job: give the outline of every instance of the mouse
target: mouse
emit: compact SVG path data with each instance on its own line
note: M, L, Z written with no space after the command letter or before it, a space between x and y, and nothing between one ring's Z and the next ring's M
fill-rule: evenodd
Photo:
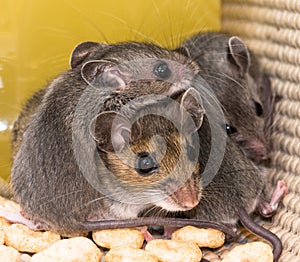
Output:
M102 153L105 170L109 167L112 173L123 174L120 163L113 169L114 161L104 157L111 148L103 148L103 140L97 139L100 146L95 147L96 140L84 123L92 122L94 116L109 108L111 112L114 107L122 105L139 94L155 94L154 90L156 86L159 94L167 95L187 87L192 75L190 71L195 74L198 68L196 64L180 54L154 45L127 42L103 48L93 43L83 43L74 50L71 61L71 69L59 76L50 83L41 94L39 98L41 102L32 114L22 135L22 141L14 161L11 176L12 189L16 200L21 204L21 215L34 224L38 228L47 228L60 232L73 232L77 230L79 222L97 220L130 218L135 217L138 211L131 207L140 205L125 205L115 202L99 193L91 184L99 179L97 174L101 172L98 165L93 163L95 157ZM124 127L116 134L117 142L126 142L131 141L129 129ZM186 196L188 190L184 187L174 195L181 199L180 203L189 200ZM109 134L100 133L105 136L106 145L109 145ZM87 56L81 54L85 48L89 50ZM194 195L193 203L186 204L191 208L196 202ZM202 108L197 105L193 107L197 112ZM92 181L87 181L83 173L89 177ZM141 59L145 59L146 63L141 64ZM77 157L76 151L83 153ZM101 204L96 205L98 198ZM126 172L132 173L132 168ZM150 176L144 179L151 180ZM139 88L134 90L135 85ZM186 169L190 174L191 170Z
M82 173L76 170L78 163L67 162L69 169L64 173L56 173L48 167L39 167L48 173L44 176L36 175L31 170L31 175L26 178L23 163L21 167L15 166L11 178L14 195L21 206L23 216L46 228L59 232L76 230L79 222L115 219L135 218L141 209L150 204L154 204L173 211L190 209L198 203L200 197L198 184L197 163L189 148L193 142L187 140L200 124L201 115L204 111L198 110L198 106L188 104L197 102L188 90L180 103L188 113L190 109L197 108L196 115L199 120L197 124L186 123L186 118L182 116L178 124L185 132L187 137L182 142L175 128L163 117L157 116L152 112L163 111L173 115L174 105L169 111L167 103L155 103L152 107L148 102L146 107L138 113L145 115L132 124L129 121L128 116L120 113L108 106L108 111L102 111L90 124L96 126L91 129L91 136L96 145L96 162L97 174L99 190L89 183ZM23 146L27 138L25 137L19 152L23 150ZM163 141L165 141L165 154L162 150ZM182 154L181 165L176 163ZM103 161L102 165L97 162L98 157ZM54 176L54 181L50 182L50 176ZM28 183L28 187L24 187L24 183ZM176 118L182 112L178 111ZM181 153L182 147L186 152ZM32 122L27 129L31 129ZM15 161L18 161L18 153ZM93 164L91 159L89 165ZM43 143L43 148L47 145ZM75 177L74 172L78 172ZM30 188L35 188L31 192Z
M274 192L270 192L265 177L253 162L246 157L240 149L234 142L227 138L224 157L219 170L216 175L207 186L202 186L202 192L200 202L194 209L186 212L188 217L195 219L202 219L232 226L236 231L239 221L248 230L266 240L272 244L274 261L278 261L282 251L282 244L280 239L273 233L252 221L251 214L258 212L264 217L269 217L270 212L273 215L281 201L287 192L286 184L281 181L278 182ZM211 143L202 140L199 160L201 166L205 166L204 160ZM210 137L207 119L203 119L203 124L199 132L199 137ZM267 213L265 210L271 211ZM265 207L266 203L268 207Z
M265 131L270 129L271 122L269 123L271 109L269 100L272 96L269 78L260 69L258 61L246 45L241 38L224 33L216 32L205 32L196 34L185 40L178 50L184 53L197 62L200 67L199 75L205 79L214 92L223 107L224 113L227 121L224 127L230 138L242 147L244 151L250 159L257 163L267 159L270 147L270 133Z
M199 162L201 186L201 197L199 203L195 207L188 211L178 212L175 213L167 212L167 216L197 220L212 221L229 226L235 232L237 232L238 222L242 222L246 229L270 242L273 247L273 251L274 261L277 261L282 251L282 244L280 239L274 234L254 222L251 216L254 212L259 211L262 216L268 216L269 212L261 212L262 209L266 210L266 205L270 208L273 215L278 205L287 192L286 184L280 180L272 193L267 186L266 177L259 169L256 164L247 157L239 146L227 136L222 124L225 119L213 116L219 116L219 112L222 108L212 90L208 90L200 79L200 83L192 83L192 86L196 86L198 92L201 85L202 89L201 95L205 112L202 124L198 131L200 147L199 148ZM158 216L165 213L158 207L143 210L140 216ZM220 145L225 145L225 150L223 153ZM213 166L218 165L218 161L221 161L219 166L216 170ZM194 81L198 81L196 76ZM221 141L225 139L225 144Z

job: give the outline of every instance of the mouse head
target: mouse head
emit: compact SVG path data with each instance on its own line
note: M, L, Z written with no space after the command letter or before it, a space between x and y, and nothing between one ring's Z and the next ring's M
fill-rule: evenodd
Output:
M254 61L251 57L247 47L240 38L233 36L228 39L228 62L231 66L235 66L236 70L232 70L232 80L228 78L228 84L226 88L228 88L230 96L233 95L224 102L224 109L228 122L225 126L226 130L230 137L242 147L249 158L255 162L259 162L262 160L267 158L267 143L264 131L265 121L265 111L261 100L259 87L262 82L263 73L257 74L255 80L250 73L250 68L254 66L259 67L258 63L254 63Z
M199 144L197 130L201 126L204 113L200 96L194 89L189 89L174 100L164 97L155 103L149 103L135 111L130 117L123 112L110 111L101 113L97 116L92 124L91 131L99 150L99 155L114 178L115 185L108 181L110 187L117 187L111 191L113 195L122 186L126 195L119 196L124 201L131 201L135 203L156 205L170 211L178 211L191 209L198 204L200 197L200 181L198 161L198 148Z
M224 109L224 114L227 121L224 126L227 133L233 140L241 146L244 151L253 161L258 162L267 157L267 144L264 132L265 118L265 108L262 104L259 87L262 82L258 76L260 72L256 72L256 77L250 73L254 67L259 66L252 59L253 55L250 54L248 49L244 42L238 37L220 33L203 33L195 36L187 40L183 45L189 51L190 57L194 59L200 66L200 70L199 75L205 79L213 90Z
M119 92L125 90L128 83L142 79L149 80L155 80L168 82L173 89L184 90L188 89L188 83L198 71L198 65L185 56L174 51L166 49L156 45L143 43L131 42L127 42L115 44L105 44L93 42L85 42L78 45L72 53L70 62L72 70L79 70L84 81L95 88L113 87L115 92Z

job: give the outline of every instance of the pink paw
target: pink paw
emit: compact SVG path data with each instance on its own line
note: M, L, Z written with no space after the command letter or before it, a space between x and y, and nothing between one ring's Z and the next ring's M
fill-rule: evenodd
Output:
M277 183L277 185L272 195L270 203L266 202L267 201L262 201L259 206L259 210L261 215L265 217L270 217L275 214L275 213L277 210L279 204L282 200L287 193L288 195L288 189L286 184L283 180L279 180Z

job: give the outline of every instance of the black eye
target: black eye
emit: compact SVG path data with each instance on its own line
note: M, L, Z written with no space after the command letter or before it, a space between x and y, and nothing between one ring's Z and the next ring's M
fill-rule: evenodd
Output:
M135 170L141 175L146 176L151 175L154 171L158 169L158 165L155 158L148 153L146 152L144 152L139 154L136 160Z
M237 132L237 129L234 127L227 124L225 124L225 129L228 135L233 134Z
M154 71L153 72L157 79L160 80L167 80L171 75L171 71L166 62L161 62L154 67Z
M190 161L195 161L197 157L197 153L195 148L189 145L187 145L187 154Z
M254 102L255 108L257 116L262 116L263 114L263 109L261 104L255 101Z

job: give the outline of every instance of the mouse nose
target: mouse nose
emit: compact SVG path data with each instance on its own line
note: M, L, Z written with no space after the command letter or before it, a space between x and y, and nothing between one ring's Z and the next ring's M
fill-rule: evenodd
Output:
M183 204L183 207L187 209L191 209L197 205L198 203L199 202L195 199L190 199L186 200Z
M171 196L176 203L183 209L181 210L188 210L194 208L199 202L200 197L199 196L199 190L197 186L196 187L195 182L193 178L189 178L183 186L177 189Z
M256 163L257 163L268 158L268 153L266 147L263 143L258 140L254 139L256 140L249 141L247 145L245 146L245 150L246 150L249 157L252 160Z
M183 210L188 210L194 208L199 202L198 198L191 192L187 192L186 188L180 188L180 189L173 193L172 197L182 209Z

